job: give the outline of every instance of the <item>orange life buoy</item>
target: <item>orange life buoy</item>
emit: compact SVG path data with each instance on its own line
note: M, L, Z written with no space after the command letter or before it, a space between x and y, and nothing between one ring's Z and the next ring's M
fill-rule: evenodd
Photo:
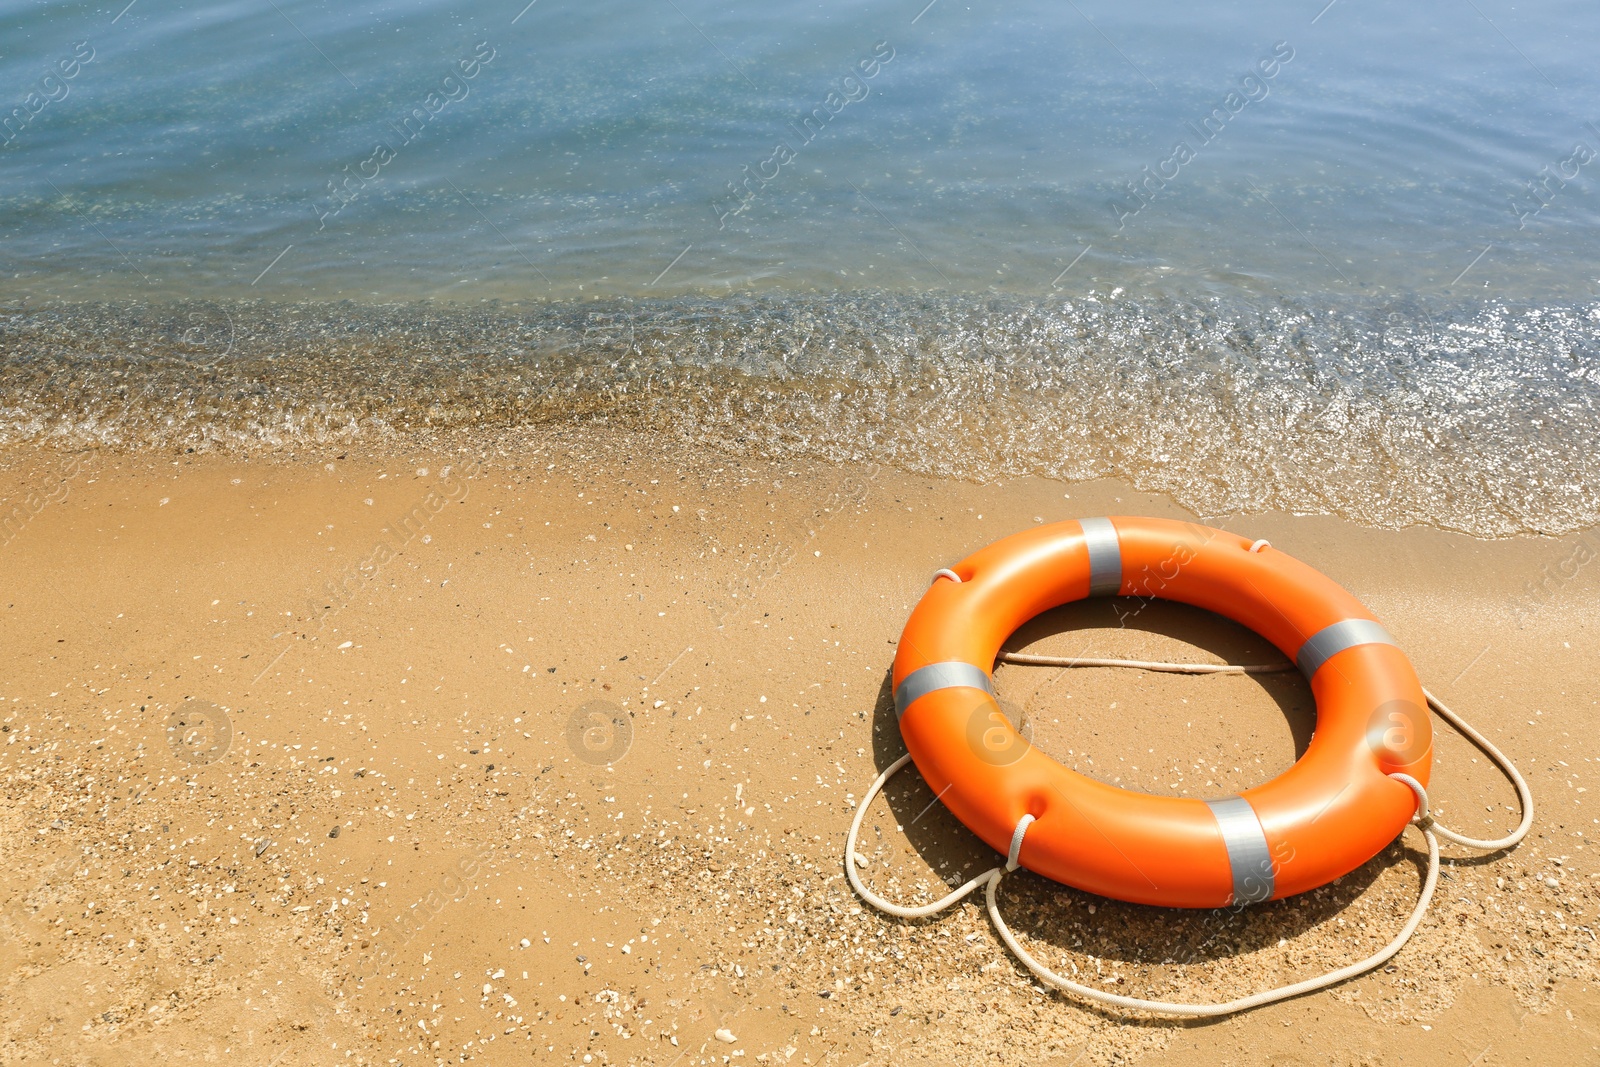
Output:
M1409 661L1370 612L1335 582L1288 555L1221 530L1174 520L1115 516L1062 522L1013 535L982 549L935 579L906 624L893 667L894 698L905 743L927 783L956 817L1011 862L1065 884L1129 902L1178 907L1211 907L1281 898L1326 884L1370 859L1400 833L1417 810L1414 792L1388 774L1404 772L1426 785L1432 760L1431 729L1421 685ZM1308 679L1317 705L1316 731L1304 755L1283 775L1235 796L1207 800L1146 794L1111 786L1070 770L1020 738L995 701L991 670L1002 644L1022 623L1047 610L1091 595L1175 600L1216 612L1262 635L1288 656Z

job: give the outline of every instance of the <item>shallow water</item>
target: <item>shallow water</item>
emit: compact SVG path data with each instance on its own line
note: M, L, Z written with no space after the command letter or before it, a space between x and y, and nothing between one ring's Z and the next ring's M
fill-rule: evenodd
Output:
M597 417L655 425L727 448L869 458L977 477L1021 471L1076 478L1118 473L1210 514L1259 506L1335 512L1377 523L1431 522L1482 533L1566 529L1597 522L1595 361L1600 342L1600 98L1600 9L1591 4L1225 5L1008 4L529 4L0 3L0 251L0 434L7 440L251 443L431 426Z
M1293 301L1015 298L868 294L617 301L478 307L300 305L67 306L0 319L0 442L208 447L347 442L359 437L576 422L650 429L739 453L882 461L913 470L981 479L1025 472L1074 479L1119 475L1208 516L1267 509L1343 514L1374 525L1429 523L1486 535L1563 531L1599 523L1600 382L1596 380L1598 310L1509 303L1440 305L1362 300L1335 310Z
M1329 296L1415 290L1509 297L1592 296L1596 284L1600 207L1592 165L1563 164L1578 142L1600 152L1600 8L1576 0L1522 7L1426 2L1378 11L1359 4L970 4L660 3L522 4L143 3L131 7L10 2L0 7L0 80L7 107L20 106L60 62L93 55L45 90L46 103L0 149L7 292L14 299L187 296L391 300L663 295L777 288L1049 292L1052 283L1070 293L1108 285ZM1535 201L1526 186L1554 172Z

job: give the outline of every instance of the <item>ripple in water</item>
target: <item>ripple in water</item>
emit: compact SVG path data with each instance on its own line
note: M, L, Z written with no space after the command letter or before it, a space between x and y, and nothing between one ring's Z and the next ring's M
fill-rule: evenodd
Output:
M59 446L252 448L453 430L587 422L660 431L737 454L882 461L913 471L975 479L1032 474L1075 480L1117 476L1204 515L1269 509L1341 515L1370 525L1430 524L1486 536L1563 532L1600 523L1595 441L1600 439L1600 304L1303 303L1121 298L1119 293L1062 301L860 293L835 296L463 307L319 305L60 306L0 314L0 442Z

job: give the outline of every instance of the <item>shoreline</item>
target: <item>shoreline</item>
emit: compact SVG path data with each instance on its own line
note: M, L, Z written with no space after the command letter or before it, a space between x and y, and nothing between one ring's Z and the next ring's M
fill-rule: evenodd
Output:
M1483 536L1572 532L1600 525L1595 439L1600 437L1600 398L1583 365L1595 351L1593 301L1563 304L1369 297L1360 301L1138 296L1116 290L1050 298L879 292L467 306L302 304L85 305L0 315L0 445L27 448L111 448L244 457L473 449L511 455L524 439L572 434L660 434L659 447L740 455L750 462L871 464L989 484L1028 475L1077 482L1115 478L1205 515L1260 513L1336 514L1370 527L1436 526Z
M921 924L881 918L849 893L839 864L854 797L901 751L884 680L905 615L933 570L1033 522L1108 513L1190 516L1167 500L1112 481L958 480L863 464L736 458L660 436L586 427L483 438L295 447L293 456L98 452L0 545L8 674L0 688L4 945L0 1047L10 1057L86 1056L99 1064L231 1055L247 1063L506 1061L677 1062L933 1062L1312 1062L1335 1046L1353 1062L1447 1062L1485 1047L1552 1058L1600 1045L1594 930L1600 913L1593 805L1600 569L1578 557L1597 532L1497 540L1268 513L1226 520L1327 572L1382 617L1430 686L1519 761L1541 809L1527 842L1489 859L1450 850L1433 910L1390 971L1216 1024L1116 1019L1036 988L971 904ZM1228 996L1334 967L1387 940L1414 900L1418 840L1412 836L1324 890L1224 918L1104 902L1029 875L1007 881L1007 917L1034 949L1141 995ZM1036 744L1084 771L1131 787L1205 796L1262 782L1292 762L1310 722L1303 682L1003 667L996 684L1034 720ZM863 827L868 883L900 900L962 880L994 860L906 772ZM1068 611L1030 628L1031 652L1159 658L1261 654L1240 628L1155 605L1132 622ZM1444 821L1465 833L1499 833L1514 822L1514 795L1484 757L1438 723L1433 797ZM24 444L0 457L0 501L25 501L60 457Z

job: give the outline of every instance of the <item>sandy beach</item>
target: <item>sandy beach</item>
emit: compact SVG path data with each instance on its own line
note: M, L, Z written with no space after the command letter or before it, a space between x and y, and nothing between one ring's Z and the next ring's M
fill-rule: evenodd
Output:
M1199 1023L1116 1016L1044 989L1005 952L979 904L908 923L866 909L843 878L843 839L855 804L876 773L903 752L886 683L900 629L933 570L1029 524L1097 514L1192 515L1116 482L947 481L878 466L738 459L621 431L575 430L238 455L10 450L0 460L5 519L0 840L0 1062L81 1064L790 1063L1322 1064L1583 1062L1600 1057L1595 797L1600 532L1489 541L1420 528L1393 531L1283 513L1198 517L1293 553L1345 585L1386 621L1431 689L1497 740L1530 778L1540 816L1519 849L1486 857L1449 847L1431 914L1392 965L1332 990L1224 1020ZM1003 891L1009 920L1042 959L1132 995L1218 1000L1357 960L1389 939L1413 903L1425 856L1414 830L1354 874L1310 895L1221 915L1119 905L1021 873ZM1262 782L1291 764L1310 736L1312 701L1299 675L1199 677L1000 666L997 684L1047 753L1106 781L1154 792L1210 797ZM1041 653L1242 662L1277 654L1240 627L1176 605L1155 605L1124 627L1102 601L1042 617L1011 643ZM907 771L868 814L862 842L868 884L901 899L967 878L996 861ZM1516 824L1515 794L1479 751L1438 723L1433 794L1439 817L1463 832L1496 835Z
M456 1064L681 1067L1279 1067L1600 1065L1600 207L1599 5L1309 4L802 2L119 3L7 5L0 14L0 972L0 1067L445 1067ZM1432 762L1423 771L1420 694L1392 638L1433 696ZM1510 754L1516 772L1451 728L1452 708ZM978 890L936 915L897 919L966 886ZM1152 1001L1233 1012L1209 1019L1150 1011ZM963 574L939 572L1028 530ZM1158 584L1209 609L1140 596Z

